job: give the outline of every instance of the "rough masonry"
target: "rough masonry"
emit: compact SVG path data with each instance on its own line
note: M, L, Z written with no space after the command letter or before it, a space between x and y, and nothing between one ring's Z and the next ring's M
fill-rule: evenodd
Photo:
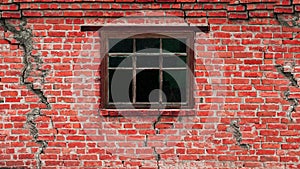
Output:
M222 0L218 1L204 0L110 0L40 1L1 0L0 5L0 114L0 168L124 168L128 169L198 168L264 168L300 168L299 157L299 91L299 70L300 34L299 22L300 0ZM207 27L209 31L195 32L193 70L195 85L193 93L194 107L188 110L151 110L147 109L125 110L105 109L101 104L101 93L106 91L100 87L105 77L101 72L101 34L96 30L83 30L83 26L98 26L102 28L108 25L113 26L165 26L169 29L173 26L186 26ZM150 116L157 111L160 115ZM125 116L126 112L135 116Z

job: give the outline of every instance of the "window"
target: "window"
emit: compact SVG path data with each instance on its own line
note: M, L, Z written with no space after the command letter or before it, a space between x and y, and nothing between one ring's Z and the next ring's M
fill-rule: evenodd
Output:
M194 36L192 32L152 31L122 31L122 33L115 31L109 31L104 33L102 39L104 50L105 48L104 58L101 65L104 79L102 94L102 100L104 108L141 108L145 109L154 108L189 108L192 104L192 88L193 56L192 48Z

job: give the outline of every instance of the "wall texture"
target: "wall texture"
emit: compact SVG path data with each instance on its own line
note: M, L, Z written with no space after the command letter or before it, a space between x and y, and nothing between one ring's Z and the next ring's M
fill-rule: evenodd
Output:
M128 168L132 169L196 168L300 168L299 158L300 154L300 116L298 110L300 91L298 81L300 77L300 45L299 22L300 0L107 0L0 0L0 157L0 167L5 168ZM99 107L101 100L100 51L100 34L96 31L81 31L81 26L95 26L118 25L180 25L209 26L209 32L196 32L194 74L196 83L194 92L195 108L190 110L106 110ZM159 116L149 116L158 112Z

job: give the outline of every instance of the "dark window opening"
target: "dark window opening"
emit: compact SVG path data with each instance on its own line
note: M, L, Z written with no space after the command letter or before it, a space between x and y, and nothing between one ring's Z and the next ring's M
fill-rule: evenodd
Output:
M128 107L143 108L178 108L191 106L192 96L192 82L191 77L189 74L193 69L193 55L190 48L193 36L186 37L183 35L179 38L172 38L168 36L161 36L157 35L153 37L145 36L131 36L133 37L123 39L119 38L107 38L107 57L106 62L108 78L105 84L107 85L107 95L104 95L106 99L106 108L124 108Z

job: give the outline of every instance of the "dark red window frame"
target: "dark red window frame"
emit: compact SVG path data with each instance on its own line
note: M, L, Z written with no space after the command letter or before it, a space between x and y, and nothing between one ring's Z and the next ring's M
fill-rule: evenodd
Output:
M160 38L169 37L182 39L182 38L186 39L187 52L186 50L188 68L192 75L188 73L187 80L187 90L186 94L188 95L186 104L179 103L168 105L170 104L162 105L164 109L189 109L193 108L194 104L194 94L193 96L194 82L193 78L194 70L194 46L195 30L200 30L195 27L185 27L187 26L177 27L173 26L165 27L151 26L153 27L143 26L131 26L125 27L113 26L111 27L107 27L100 29L101 43L101 55L102 59L101 66L101 108L108 109L113 109L117 108L126 109L134 107L136 109L148 109L150 105L146 104L136 104L128 106L126 105L118 105L109 103L108 94L108 53L108 40L114 38L122 39L123 38ZM151 107L155 109L157 108L161 108L162 106L158 104Z

